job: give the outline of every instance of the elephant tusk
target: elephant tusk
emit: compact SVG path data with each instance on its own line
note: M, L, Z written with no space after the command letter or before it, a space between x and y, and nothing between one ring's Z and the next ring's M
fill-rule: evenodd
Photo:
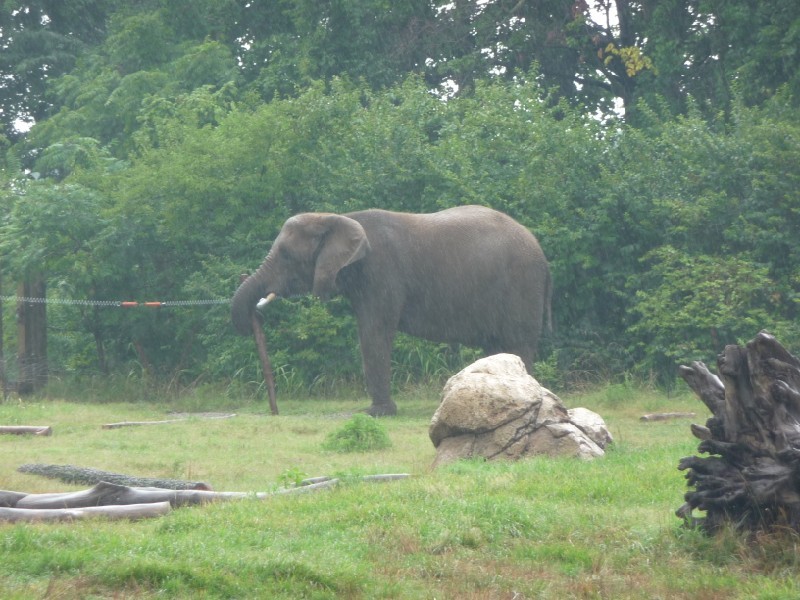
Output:
M257 304L256 308L260 310L264 308L268 304L274 300L278 296L274 292L267 295L267 296L259 300Z
M256 306L257 310L262 310L268 304L278 296L274 293L270 293L264 298L260 299Z

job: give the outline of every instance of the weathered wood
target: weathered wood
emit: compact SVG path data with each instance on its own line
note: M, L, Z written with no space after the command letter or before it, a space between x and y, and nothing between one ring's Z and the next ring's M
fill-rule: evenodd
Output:
M198 481L189 481L165 478L139 477L91 468L68 465L53 465L34 463L20 466L17 470L23 473L35 474L73 484L92 485L102 482L106 482L133 487L153 487L176 490L212 490L211 486L207 483Z
M276 398L276 392L273 372L270 359L267 350L266 339L262 327L262 318L258 310L253 312L251 320L251 325L262 369L264 381L268 396L272 416L277 416L279 413ZM260 310L262 303L265 305L275 298L275 294L270 294L268 298L263 299L257 306ZM248 274L240 274L240 284L244 282L248 278Z
M640 421L646 422L670 420L684 418L692 418L696 416L696 413L692 412L670 412L668 413L654 413L642 415Z
M704 440L711 439L711 432L707 427L692 423L690 427L692 433L697 439Z
M157 517L167 514L171 509L169 502L161 502L133 505L51 509L0 508L0 522L18 523L23 522L54 522L80 520L90 518L99 518L115 520L123 519L134 520Z
M49 426L0 426L0 434L19 435L52 436L52 428Z
M367 482L386 482L399 480L408 478L410 474L402 473L395 474L381 474L361 476L361 480Z
M12 508L16 506L16 505L19 500L27 495L26 493L23 493L11 491L0 491L0 507Z
M270 359L267 352L266 339L258 317L255 312L252 316L254 336L260 359L264 379L267 390L270 407L272 415L279 415L277 404L274 377Z
M208 415L188 416L164 420L144 421L127 421L105 424L101 425L103 429L114 429L126 427L136 426L157 425L170 424L187 421L193 419L211 420L218 419L225 419L235 417L236 413L231 413L229 414Z
M265 499L281 495L306 493L332 488L340 483L339 478L317 477L305 480L297 487L284 488L270 493L218 492L202 490L172 490L148 487L131 487L105 482L101 482L89 489L76 492L32 494L0 490L0 521L12 522L42 520L66 520L96 515L111 518L140 518L162 514L171 507L206 504L211 502L244 499ZM384 482L407 478L408 474L381 474L360 477L361 482ZM145 506L159 507L148 512ZM128 510L124 507L135 507Z
M324 477L317 481L301 485L294 487L282 488L273 493L274 495L299 494L321 490L337 486L341 481L337 478Z
M247 493L229 492L217 492L202 490L175 490L147 487L131 487L105 482L101 482L82 492L29 494L17 501L16 508L44 509L59 508L79 508L91 506L99 506L141 504L161 502L169 502L173 507L203 504L222 499L240 498L249 497Z
M323 481L296 487L280 489L274 492L218 492L202 490L173 490L149 487L131 487L105 482L101 482L89 489L75 492L57 493L43 493L23 494L18 492L0 491L0 502L4 499L15 508L35 509L80 508L92 506L105 506L167 502L174 507L205 504L211 502L252 498L257 499L265 499L277 495L305 493L325 489L338 485L339 479L326 477Z
M693 424L692 433L702 440L697 450L709 456L702 458L694 456L681 459L678 469L686 471L687 484L695 489L685 494L686 503L675 513L689 524L698 524L710 532L728 523L749 530L769 529L780 526L800 531L800 362L766 332L762 332L744 346L727 346L718 359L718 377L710 373L702 362L680 367L680 373L713 414L704 427ZM707 512L704 518L694 518L693 509Z
M366 475L358 477L357 480L364 482L383 482L394 481L408 478L410 474L404 473L395 473L393 474L384 474ZM320 476L303 479L299 484L300 487L306 487L316 485L328 484L332 483L336 484L340 480L325 476ZM283 491L291 491L299 488L291 488Z

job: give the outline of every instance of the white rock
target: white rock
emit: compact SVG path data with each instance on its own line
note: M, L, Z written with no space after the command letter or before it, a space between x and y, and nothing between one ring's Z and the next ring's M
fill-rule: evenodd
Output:
M434 467L461 458L480 456L490 459L514 459L537 454L552 456L566 455L587 458L601 456L605 453L597 441L606 439L599 430L573 423L567 410L557 396L542 386L528 374L520 358L510 354L499 354L476 361L449 379L443 390L441 403L433 417L429 429L429 435L437 451ZM579 411L579 418L588 417Z
M604 449L613 442L613 438L607 427L605 422L600 415L588 409L582 407L579 407L568 410L569 420L590 437L599 447Z

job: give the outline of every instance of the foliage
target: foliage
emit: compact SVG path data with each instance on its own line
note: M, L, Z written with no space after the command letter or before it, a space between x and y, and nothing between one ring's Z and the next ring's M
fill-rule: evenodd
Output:
M329 434L322 446L326 450L345 453L358 452L367 452L389 448L392 444L384 427L378 420L365 414L357 414L352 417L339 429Z
M302 481L309 476L297 467L292 467L284 470L278 478L278 482L282 487L287 488L300 485Z
M512 215L539 236L553 272L555 332L543 340L540 361L548 379L566 387L631 374L670 382L676 362L705 357L765 326L791 341L797 338L800 249L792 235L798 228L800 143L796 59L797 3L593 2L408 2L399 7L377 0L356 3L277 0L261 3L232 0L61 3L44 0L0 8L3 39L1 118L36 118L30 133L10 132L1 139L2 268L7 290L31 268L43 270L54 301L229 299L241 275L256 268L287 216L308 210L343 212L373 207L424 213L467 202L492 206ZM233 335L224 305L137 312L59 303L49 310L52 367L65 374L133 376L164 384L218 383L242 394L263 392L253 343ZM359 383L360 364L354 322L346 303L293 299L271 306L265 318L269 347L282 388L324 394ZM394 385L444 378L473 358L476 350L445 347L398 336L394 349ZM616 26L600 17L612 4L621 11ZM626 119L615 118L610 106L622 98ZM26 43L38 34L50 41L34 48Z
M757 330L766 329L795 345L799 342L796 330L792 336L785 335L794 329L790 323L781 320L771 300L776 294L776 287L769 277L767 267L736 257L690 256L666 245L646 255L643 260L651 265L637 282L633 310L640 316L630 329L634 336L647 342L640 342L642 354L648 359L645 364L657 372L666 365L677 365L700 359L710 364L728 342L745 343Z

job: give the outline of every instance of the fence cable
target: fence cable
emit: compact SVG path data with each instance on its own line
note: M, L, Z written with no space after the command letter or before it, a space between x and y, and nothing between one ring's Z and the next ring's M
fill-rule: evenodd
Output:
M0 296L0 300L4 302L10 302L36 304L51 304L66 305L112 307L147 307L151 308L164 307L180 307L228 304L231 299L178 300L172 301L148 301L144 302L134 301L99 300L71 299L31 297L11 296Z

